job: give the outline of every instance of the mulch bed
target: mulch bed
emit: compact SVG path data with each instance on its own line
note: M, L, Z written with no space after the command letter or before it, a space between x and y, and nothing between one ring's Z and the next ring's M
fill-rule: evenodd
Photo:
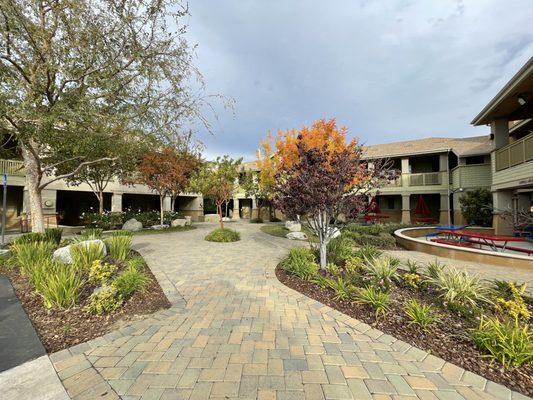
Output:
M518 368L504 369L498 362L492 362L481 353L467 336L468 330L475 326L475 322L444 311L437 306L435 298L419 290L414 290L407 285L399 284L391 289L391 300L390 309L385 316L376 319L375 312L369 307L347 300L333 300L334 292L329 288L322 288L311 282L302 280L295 276L289 274L278 265L275 276L285 285L305 295L345 314L364 322L382 331L445 360L523 394L529 396L533 396L533 365L524 365ZM412 297L427 303L433 303L438 314L439 322L432 325L426 332L415 325L408 325L409 320L403 309L405 302Z
M22 305L39 336L42 343L48 353L52 353L103 335L139 318L143 315L150 314L164 308L169 308L170 304L150 269L146 267L145 272L151 281L145 291L136 292L115 311L104 315L94 315L83 310L89 297L93 293L94 286L86 285L80 296L78 305L66 310L47 310L43 305L42 298L30 286L26 277L21 276L16 268L10 269L0 268L0 272L8 277Z

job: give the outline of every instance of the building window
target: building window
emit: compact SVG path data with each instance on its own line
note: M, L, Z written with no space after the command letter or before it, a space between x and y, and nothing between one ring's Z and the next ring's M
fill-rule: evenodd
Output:
M393 197L389 197L388 199L387 197L387 208L390 209L394 209L395 207L395 202Z
M466 165L483 164L485 161L485 157L482 155L478 156L470 156L465 158Z

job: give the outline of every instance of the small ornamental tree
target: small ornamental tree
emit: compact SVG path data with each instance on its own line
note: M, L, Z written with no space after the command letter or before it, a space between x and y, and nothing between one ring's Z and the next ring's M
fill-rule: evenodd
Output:
M213 162L204 164L190 185L192 189L202 194L206 198L212 199L216 205L217 213L219 216L220 229L224 229L224 225L222 217L222 208L223 204L232 198L237 186L236 182L238 177L242 159L235 160L226 155L223 158L219 157Z
M469 191L459 198L459 202L462 213L468 224L487 227L492 225L492 195L490 190L481 188L471 191Z
M325 270L327 264L326 253L327 245L336 232L335 228L357 217L365 208L365 198L369 191L378 187L385 183L392 173L387 169L385 164L374 161L371 168L361 162L361 147L354 141L343 146L329 147L325 144L322 148L310 148L304 141L302 136L298 136L296 140L296 161L289 166L285 165L277 172L274 200L274 205L290 218L300 216L310 229L314 231L319 239L320 263L321 270Z
M164 222L164 209L163 205L165 196L175 196L187 187L191 176L198 165L198 161L194 160L195 156L188 153L179 153L175 148L167 146L160 151L156 151L148 153L144 156L139 166L140 181L156 192L160 198L160 222L162 226Z

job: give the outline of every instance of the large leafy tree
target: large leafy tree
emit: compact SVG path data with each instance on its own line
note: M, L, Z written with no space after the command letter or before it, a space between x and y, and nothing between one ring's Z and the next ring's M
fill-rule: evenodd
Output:
M167 146L158 151L152 151L145 154L138 168L140 182L148 186L158 194L160 199L160 222L162 226L164 222L164 198L167 196L172 196L173 200L189 186L189 180L199 165L199 156L185 151L179 151L171 146ZM175 206L172 201L172 208Z
M291 219L299 215L304 221L319 237L320 267L325 270L327 264L326 253L327 245L335 233L336 228L358 216L365 208L365 197L373 189L377 188L390 178L388 169L381 165L374 163L371 168L361 161L361 149L355 141L340 143L334 146L328 145L327 140L322 147L312 146L305 141L304 134L297 136L295 145L297 152L293 162L282 165L276 175L276 182L274 200L276 207Z
M237 188L237 179L239 175L242 159L235 160L226 155L223 157L218 157L214 162L204 163L202 167L191 183L192 189L202 194L205 198L209 198L215 202L217 211L219 218L220 228L224 230L224 225L222 217L222 207L224 203L229 201L232 197Z
M41 200L41 191L55 180L69 178L91 165L114 158L77 152L79 138L98 138L94 126L105 120L109 127L122 126L156 132L162 110L171 115L174 122L199 116L204 98L190 91L187 83L191 76L198 76L192 66L190 49L184 38L186 10L174 2L155 0L124 0L119 2L100 0L0 0L0 125L15 138L21 151L26 170L33 231L44 231L44 226ZM75 165L59 173L60 168L74 161Z
M492 193L487 189L481 188L466 192L459 200L461 211L468 224L487 227L492 225Z

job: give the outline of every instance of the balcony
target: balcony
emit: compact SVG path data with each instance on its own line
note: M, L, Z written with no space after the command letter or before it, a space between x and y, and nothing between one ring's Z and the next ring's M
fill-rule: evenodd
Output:
M4 173L11 176L20 176L22 177L26 175L23 162L18 160L0 160L0 174L4 174Z
M443 184L443 175L446 172L428 172L426 173L417 173L403 174L404 178L404 182L406 182L408 186L435 186Z
M505 146L495 151L495 171L497 172L523 164L529 161L533 160L533 133L523 138Z
M491 187L491 167L489 163L485 164L461 165L451 170L452 180L452 186L454 189L463 188L468 188Z

